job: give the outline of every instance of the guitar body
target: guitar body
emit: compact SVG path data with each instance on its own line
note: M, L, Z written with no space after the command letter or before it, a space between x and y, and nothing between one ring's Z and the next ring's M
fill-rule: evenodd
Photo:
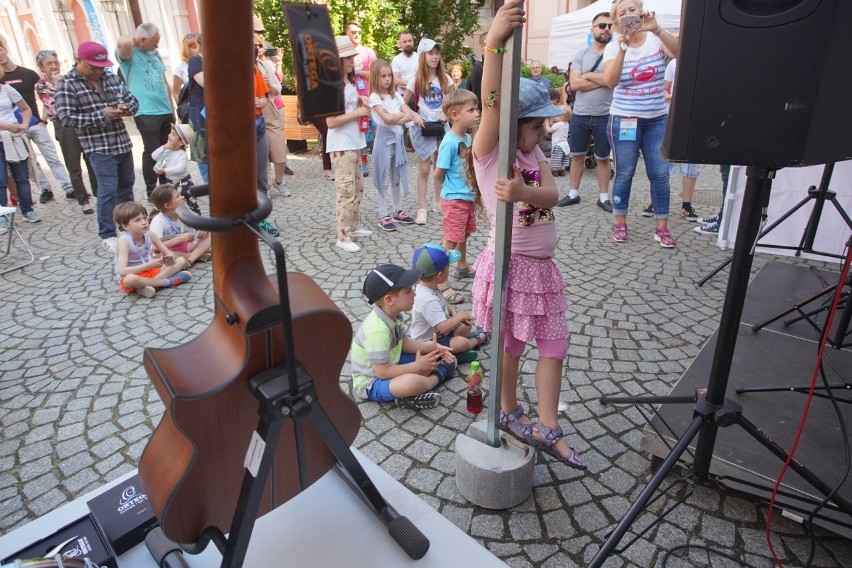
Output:
M188 546L207 542L202 534L208 526L229 533L245 473L244 460L254 431L258 427L260 402L249 389L249 379L272 368L279 369L292 356L314 381L317 401L347 444L353 443L360 425L360 412L339 387L340 373L351 344L352 332L348 319L308 276L289 273L283 307L276 285L265 272L256 235L238 219L258 220L254 81L255 71L251 0L214 1L202 0L204 83L209 170L210 212L219 222L213 236L213 284L215 311L212 323L200 336L184 345L168 349L146 349L143 362L166 410L140 461L139 474L154 511L168 538ZM297 430L304 433L305 486L331 470L336 460L311 423L285 420L257 515L265 514L301 491L295 437ZM292 321L292 353L286 353L284 323ZM287 306L292 317L284 322Z
M208 329L189 344L169 349L146 349L144 359L146 369L166 407L165 415L145 450L140 465L140 476L155 513L166 534L174 541L184 544L196 543L206 526L217 526L224 534L229 531L245 471L243 464L252 434L258 424L258 401L248 388L249 378L265 370L284 363L282 327L278 325L246 335L239 325L228 325L224 316L228 312L217 297L216 317ZM358 433L361 417L357 407L339 388L340 370L345 362L352 336L351 325L346 317L311 279L304 275L288 274L296 358L315 382L319 402L349 445ZM285 420L274 462L258 515L262 515L296 495L300 490L292 420ZM309 484L324 475L335 463L335 459L315 430L306 422L303 429L307 451L307 477Z

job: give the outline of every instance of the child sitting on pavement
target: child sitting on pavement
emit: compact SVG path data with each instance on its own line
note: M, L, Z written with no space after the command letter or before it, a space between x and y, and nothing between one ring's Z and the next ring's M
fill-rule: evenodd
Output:
M177 215L177 209L185 204L185 198L176 187L168 184L163 184L155 187L151 193L150 202L155 206L150 223L150 231L158 236L172 252L187 259L190 267L196 260L207 261L211 260L211 249L212 238L210 234L204 231L196 231L183 225Z
M421 271L422 275L416 289L410 334L415 340L426 340L436 335L439 345L448 346L457 357L458 363L467 363L476 359L478 355L475 350L488 342L490 334L480 328L472 329L469 314L447 303L440 291L440 287L449 277L449 265L462 254L457 250L446 251L443 247L430 243L415 249L412 261L413 268Z
M187 124L172 124L171 131L165 144L152 152L151 156L155 160L154 171L159 175L164 175L180 192L186 201L189 208L198 215L202 214L196 199L190 191L193 186L191 176L188 170L188 161L187 148L194 141L195 133L191 126Z
M374 308L361 324L354 337L351 352L351 370L355 395L362 399L380 402L395 402L399 408L418 409L435 408L441 401L440 395L430 391L451 377L456 367L456 361L449 348L438 344L436 336L430 341L417 341L408 336L401 314L412 309L414 302L414 286L422 274L417 270L408 270L393 264L382 264L370 271L363 285L363 293Z
M114 222L122 232L115 242L115 268L120 289L128 293L136 292L147 299L153 297L157 288L177 286L190 280L193 276L184 270L188 265L188 259L173 256L157 235L149 231L148 213L143 205L131 201L121 203L115 207L113 214ZM155 249L160 255L154 254Z

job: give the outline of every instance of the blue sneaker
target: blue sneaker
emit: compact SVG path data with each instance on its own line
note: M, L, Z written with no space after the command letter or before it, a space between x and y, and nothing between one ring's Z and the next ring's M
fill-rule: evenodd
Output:
M383 231L390 232L396 231L396 227L392 220L390 216L386 216L379 219L378 224Z
M9 221L8 217L4 216L0 216L0 229L4 229L8 228L10 224Z
M23 215L27 222L33 223L37 223L41 222L41 220L38 215L33 211L31 211L24 214Z
M403 224L412 224L416 221L402 210L400 210L393 214L393 220Z
M268 233L271 237L276 237L280 236L280 232L272 223L267 220L265 220L258 224L258 227Z

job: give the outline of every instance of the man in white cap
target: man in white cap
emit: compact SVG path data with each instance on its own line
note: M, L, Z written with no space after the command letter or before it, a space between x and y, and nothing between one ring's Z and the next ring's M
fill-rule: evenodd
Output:
M113 253L115 249L116 228L113 219L113 210L118 203L133 201L133 186L135 178L131 141L122 118L134 115L139 108L138 101L117 76L106 70L114 65L108 58L106 48L98 43L88 41L80 43L78 47L75 67L59 80L56 90L55 105L59 119L65 127L76 129L82 148L88 156L98 182L97 208L98 232L104 248Z

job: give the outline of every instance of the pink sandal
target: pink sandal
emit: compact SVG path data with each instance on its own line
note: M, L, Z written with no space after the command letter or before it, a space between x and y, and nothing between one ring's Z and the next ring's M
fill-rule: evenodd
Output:
M626 242L628 239L628 231L626 223L615 224L613 235L613 239L617 242Z

